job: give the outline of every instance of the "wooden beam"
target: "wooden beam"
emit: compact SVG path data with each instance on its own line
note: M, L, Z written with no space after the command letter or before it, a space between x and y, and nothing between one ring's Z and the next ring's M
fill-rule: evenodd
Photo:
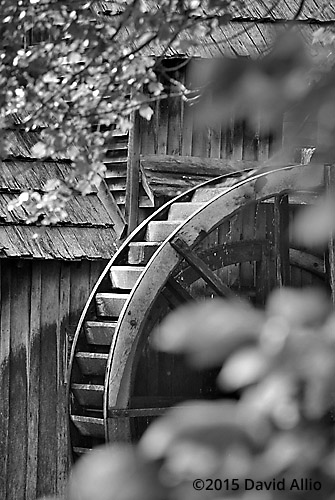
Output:
M122 418L150 417L159 416L163 415L167 411L172 408L169 406L165 407L143 408L113 408L109 409L108 413L108 417L117 419ZM178 407L178 409L183 409L183 407ZM174 407L174 412L176 409Z
M209 285L217 295L224 297L236 297L229 287L221 282L210 268L206 265L202 259L198 257L184 241L180 238L176 238L170 242L171 246L188 262Z
M289 252L289 203L288 194L275 196L274 207L274 254L276 274L276 285L280 287L289 285L290 281Z
M199 184L204 181L229 173L241 176L244 170L253 170L260 164L255 161L234 160L211 158L205 158L194 156L150 155L141 155L140 160L142 176L142 184L151 201L160 197L175 197L179 193Z
M110 409L108 413L109 418L130 418L143 417L160 416L164 414L169 408L169 407L165 408L154 408L122 409Z
M231 159L209 158L193 156L159 155L141 155L140 159L143 170L156 176L174 173L198 177L203 176L207 178L216 177L223 174L238 172L249 169L253 169L259 167L259 162L252 160L237 160Z
M131 401L129 406L134 409L141 408L165 408L170 407L181 404L185 400L185 396L152 396L147 394L142 396L132 396Z
M110 215L114 223L114 229L116 233L117 239L116 244L120 247L120 240L123 236L124 231L126 224L125 218L123 216L118 206L114 197L111 192L108 188L106 182L103 180L98 187L98 197L103 204Z
M269 243L264 239L262 240L242 240L224 244L216 245L208 249L202 250L200 251L199 256L212 271L223 268L230 265L243 262L260 261L262 258L262 254L269 249ZM189 285L198 279L198 275L194 269L186 263L184 265L178 274L182 276L184 281Z
M125 212L128 228L127 234L129 235L138 225L139 205L139 194L140 172L140 165L139 156L140 144L139 121L139 114L135 111L132 116L133 118L133 126L129 133L127 169L126 197Z
M290 265L295 266L307 271L320 277L324 279L325 277L325 269L324 260L320 258L306 252L291 248L290 248L289 252L290 258Z
M170 278L167 282L165 288L163 288L162 292L164 296L169 303L173 307L171 308L176 308L182 304L194 300L191 294L185 289L174 279Z
M332 300L335 304L335 238L334 231L332 231L329 238L328 249L328 259L327 266L329 270L329 284L330 282ZM335 165L325 165L325 184L327 193L332 199L335 203Z

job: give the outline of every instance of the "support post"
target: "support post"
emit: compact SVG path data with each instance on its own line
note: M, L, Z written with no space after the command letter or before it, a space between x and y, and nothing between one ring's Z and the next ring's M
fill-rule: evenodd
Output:
M125 215L128 227L127 233L128 235L138 226L139 204L139 194L140 172L140 144L139 121L139 114L135 111L132 115L133 126L129 132L128 151L127 169L126 192Z
M289 286L290 282L289 244L289 203L288 194L275 196L274 207L274 252L276 275L276 284L278 287Z
M329 282L331 290L331 295L333 303L335 303L335 236L334 231L332 231L329 238L328 249L328 259L327 266L329 270ZM331 165L325 165L325 179L326 193L330 197L335 204L335 164Z

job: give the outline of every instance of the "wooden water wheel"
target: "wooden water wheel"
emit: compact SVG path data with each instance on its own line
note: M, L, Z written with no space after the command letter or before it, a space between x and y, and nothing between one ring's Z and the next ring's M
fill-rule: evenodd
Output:
M272 287L286 285L295 285L294 269L298 268L321 283L325 282L325 265L323 256L310 255L291 244L288 228L295 204L308 201L323 184L323 167L298 165L287 167L251 177L249 173L243 172L222 176L192 189L166 204L140 225L125 242L107 266L89 298L77 329L72 350L69 375L71 439L74 456L78 456L94 446L107 441L125 441L136 440L150 420L178 401L192 397L205 397L211 394L214 379L209 373L197 375L186 383L191 374L182 374L179 361L159 357L147 346L151 331L168 312L182 303L204 296L229 296L241 293L257 304L262 304ZM169 377L169 390L162 395L162 384ZM136 420L141 421L141 425L135 425Z

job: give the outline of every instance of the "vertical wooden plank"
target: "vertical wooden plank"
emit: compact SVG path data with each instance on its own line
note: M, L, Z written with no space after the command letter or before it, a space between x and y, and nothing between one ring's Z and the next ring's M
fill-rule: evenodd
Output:
M268 203L264 203L265 216L266 222L266 238L269 243L268 270L268 282L269 280L268 291L270 292L277 286L276 279L275 251L274 244L274 197Z
M27 459L27 399L28 394L27 387L27 350L29 346L28 336L29 328L30 298L30 266L28 262L23 263L16 261L12 268L12 273L10 315L10 346L11 350L10 357L10 383L9 400L10 408L9 431L9 448L7 478L7 498L24 498L26 487Z
M40 354L41 340L40 336L41 324L41 263L35 260L32 264L31 285L29 346L28 371L28 439L27 462L27 473L26 494L27 500L36 499L37 487L38 453L39 429L39 408L40 394L39 390L40 368Z
M181 155L181 98L174 97L169 99L169 115L168 126L167 149L167 154L172 155Z
M259 116L258 127L257 136L258 134L257 156L258 161L262 162L267 160L269 157L269 150L270 146L269 141L269 131L267 127L265 126L264 121L261 116Z
M256 204L249 205L247 207L241 210L241 214L242 230L241 239L246 240L251 240L254 238L255 230L255 212ZM240 263L240 279L241 287L254 288L254 263L250 262Z
M210 153L210 157L215 158L220 158L221 152L221 128L217 125L211 129L211 134Z
M80 262L71 264L71 276L70 299L70 311L69 322L71 330L76 328L78 320L84 306L89 295L90 287L90 263L87 261Z
M157 105L156 112L153 118L156 122L156 127L158 137L157 138L157 154L167 155L168 124L169 108L170 99L166 98L160 100Z
M210 133L209 128L204 121L202 112L195 103L194 110L193 124L192 137L192 156L209 157L210 139ZM204 70L204 60L197 60L193 62L193 74L197 76L193 77L201 80L201 74Z
M0 309L1 313L0 322L0 447L1 451L0 456L0 498L7 498L7 479L9 445L8 441L9 421L10 414L9 409L10 361L10 301L11 279L11 266L1 258L0 265L1 272L0 277L1 294Z
M335 304L335 239L334 230L330 235L328 247L328 258L329 276L329 280L331 291L332 300ZM331 198L335 203L335 165L325 165L325 179L326 191Z
M42 271L41 302L41 348L40 371L40 401L39 408L40 412L38 454L39 458L38 471L37 494L39 496L56 494L57 486L57 373L57 323L59 315L59 297L60 263L54 261L43 263Z
M301 270L301 283L302 287L311 286L313 283L313 275L309 272L305 270Z
M270 289L270 283L271 283L269 270L270 264L270 254L269 249L265 247L262 252L261 261L256 262L255 269L256 295L256 302L260 305L264 305ZM255 222L255 238L260 239L267 240L267 235L266 212L270 204L261 203L257 203L256 207Z
M325 289L326 291L329 290L328 285L328 283L326 283L325 279L320 278L320 277L313 274L311 274L311 282L312 286L313 286Z
M234 120L233 137L233 145L232 158L236 160L242 160L243 158L243 123L238 119Z
M136 373L134 379L133 396L144 396L152 393L152 391L148 388L151 378L148 378L148 374L149 370L151 353L147 342L142 350L140 359L138 365L136 369ZM153 374L152 378L157 381L157 377L158 379L157 374ZM155 391L153 395L156 395Z
M147 356L146 360L149 364L142 366L142 370L146 368L148 373L147 384L147 395L152 396L163 396L172 394L172 389L171 382L173 375L173 356L165 353L159 352L151 347L151 338L149 336L146 342L147 348ZM148 327L152 333L156 327L170 311L170 309L162 295L156 299L155 305L150 312Z
M140 153L144 155L150 155L156 153L156 149L157 139L155 126L155 122L154 118L149 121L144 118L139 117L140 143Z
M233 137L234 121L232 115L226 123L222 124L221 131L221 150L220 157L224 159L229 159L233 157L234 141Z
M293 266L292 266L290 270L291 282L291 286L299 288L303 287L302 286L302 270L297 267Z
M218 244L226 244L228 240L228 238L230 226L229 220L226 220L224 223L219 226L218 231ZM221 269L218 273L218 275L225 284L228 284L228 274L229 276L228 268L226 265L225 267Z
M121 417L119 416L115 418L108 417L108 425L109 433L108 438L109 442L115 443L119 442L124 443L130 443L132 440L132 425L131 418L127 417Z
M215 230L210 232L206 237L204 241L204 245L203 248L210 248L217 245L219 241L219 229L215 229ZM213 291L206 283L206 292L212 296L214 296ZM223 279L222 281L221 275L219 271L215 271L216 276L217 276L222 283L227 284Z
M100 261L91 261L90 264L89 285L89 290L91 291L96 283L100 275L107 264L109 262L106 260L102 260Z
M290 146L290 142L289 138L295 137L295 130L285 132L284 127L284 115L278 121L275 129L271 131L271 134L269 134L269 158L275 153L282 148L284 152L286 145L288 151ZM288 138L284 145L284 137ZM296 124L295 127L296 129Z
M181 155L182 149L182 102L181 97L170 97L169 100L168 132L167 143L167 154L172 155ZM181 72L177 70L172 75L177 81L181 80L182 76ZM174 85L171 85L171 92L175 92L177 90Z
M187 156L191 156L192 152L192 141L193 119L193 108L189 103L185 103L184 106L183 122L182 141L182 155Z
M135 112L133 115L133 126L129 134L127 170L126 191L125 215L128 226L128 235L136 228L138 223L139 203L140 164L140 142L139 113Z
M194 108L189 102L185 102L183 106L182 127L182 155L187 156L191 156L192 152L192 135L194 115ZM192 85L191 76L194 70L194 64L196 64L196 60L192 60L184 67L185 79L185 86L191 89Z
M254 131L250 128L246 122L244 122L243 125L243 135L242 156L243 160L257 160L257 138Z
M60 276L59 303L59 313L57 325L57 419L57 495L64 495L65 491L69 465L69 447L68 424L68 407L66 386L67 364L68 355L67 350L68 346L67 337L67 332L69 319L70 303L70 290L71 286L70 279L70 266L66 263L61 263Z
M192 156L207 157L209 156L210 138L210 131L208 127L199 120L199 115L193 125L192 140Z
M240 210L230 218L230 227L227 240L230 242L238 241L241 239L242 227L242 221L241 210ZM235 288L235 291L240 289L240 264L239 263L228 266L228 285Z
M289 204L288 195L276 195L274 203L274 252L276 272L276 284L280 287L289 285L290 270L289 267Z

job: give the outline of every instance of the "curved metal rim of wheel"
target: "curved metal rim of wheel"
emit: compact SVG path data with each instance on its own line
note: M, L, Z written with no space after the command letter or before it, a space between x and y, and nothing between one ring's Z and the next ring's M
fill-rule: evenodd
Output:
M310 191L320 187L323 183L323 166L315 165L291 165L253 176L237 183L212 199L180 225L162 244L147 264L146 269L139 278L121 312L110 351L107 367L104 400L104 418L106 429L106 439L109 440L110 427L115 419L108 419L108 410L114 408L126 408L130 399L130 383L133 366L132 362L139 339L144 333L144 328L148 312L157 296L171 274L175 270L182 257L170 244L178 237L182 239L190 247L196 243L200 233L207 234L218 225L230 217L238 210L247 204L261 201L282 194L297 191Z

